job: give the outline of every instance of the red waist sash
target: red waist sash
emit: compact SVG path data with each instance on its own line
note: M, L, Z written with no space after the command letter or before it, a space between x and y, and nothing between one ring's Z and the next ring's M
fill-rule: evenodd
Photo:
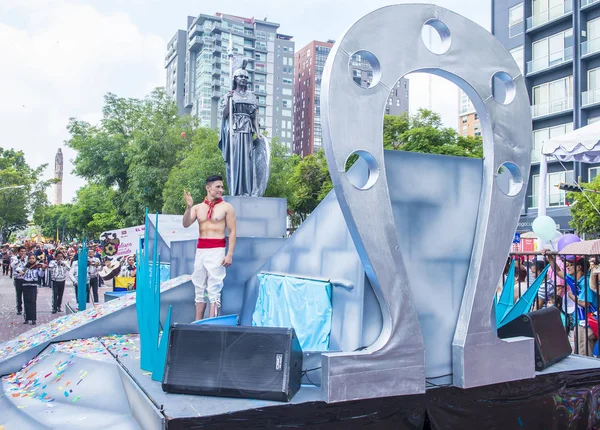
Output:
M209 238L199 238L197 244L197 249L223 248L227 247L226 246L226 239L224 238L219 239Z

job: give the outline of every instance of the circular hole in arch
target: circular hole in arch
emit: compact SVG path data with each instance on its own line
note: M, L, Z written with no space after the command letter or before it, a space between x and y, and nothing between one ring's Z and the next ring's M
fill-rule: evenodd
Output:
M492 94L494 98L497 102L501 104L506 105L510 104L514 99L516 95L516 87L513 79L508 73L504 72L496 72L492 78Z
M421 34L422 40L428 50L433 53L439 55L445 54L449 49L451 45L451 34L449 28L443 22L438 19L429 19L424 24L421 30Z
M350 173L347 177L350 183L356 188L360 190L366 190L372 187L378 181L380 170L378 164L374 156L370 152L363 150L356 150L351 153L346 160L345 167L345 173L347 174L349 170L354 164L360 160L366 164L367 170L366 172L359 170Z
M523 179L519 168L513 162L505 162L498 168L495 180L500 190L507 196L513 197L520 193L523 187Z
M349 60L349 72L353 81L360 87L367 89L375 86L379 83L381 76L381 70L379 61L373 53L365 50L359 50L352 55Z

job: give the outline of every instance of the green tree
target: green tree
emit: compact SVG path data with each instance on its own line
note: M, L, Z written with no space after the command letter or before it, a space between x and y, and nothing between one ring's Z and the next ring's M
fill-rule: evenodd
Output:
M598 237L600 230L600 215L598 212L600 209L600 195L594 192L587 192L571 192L567 193L567 201L571 202L570 207L570 213L572 217L570 224L576 231L578 235L586 234L591 237ZM596 176L591 183L579 183L583 189L594 190L600 190L600 176Z
M47 165L43 165L33 169L26 161L23 152L11 149L7 150L0 148L0 194L0 234L3 240L7 240L13 232L23 228L27 225L29 215L47 204L46 189L55 180L41 180L40 178Z
M103 118L97 126L71 118L68 128L71 138L65 143L78 152L74 161L75 173L92 183L109 188L114 187L116 192L111 197L118 219L129 225L141 223L146 207L152 212L161 210L164 203L163 188L168 179L172 169L179 164L192 149L192 140L189 136L194 134L199 128L197 121L189 117L180 117L174 102L166 96L164 89L159 88L143 99L122 98L110 93L104 97Z
M216 132L207 128L200 128L190 133L192 149L186 152L182 160L170 173L163 190L163 197L164 203L161 212L171 214L183 214L185 210L185 205L183 197L184 190L190 191L196 203L200 201L206 196L205 184L206 178L212 175L220 175L225 179L225 164L218 146L218 136Z
M284 144L280 143L278 138L274 137L271 142L270 171L270 175L268 185L265 193L265 197L273 197L286 198L288 202L288 208L290 203L294 198L294 186L291 179L295 169L301 160L299 156L295 154L289 154L288 149Z
M438 114L426 109L419 109L417 113L411 116L406 113L399 116L384 116L383 138L384 148L398 150L475 158L483 158L482 138L478 136L474 137L461 137L453 128L443 128L441 118Z
M302 221L312 212L332 188L331 181L326 162L324 152L321 148L316 154L304 157L295 167L290 180L294 193L292 199L288 202L288 206L293 213Z
M88 184L77 191L75 202L70 209L68 223L75 232L91 239L97 239L103 231L125 227L123 220L117 213L113 205L115 198L116 190L97 184Z

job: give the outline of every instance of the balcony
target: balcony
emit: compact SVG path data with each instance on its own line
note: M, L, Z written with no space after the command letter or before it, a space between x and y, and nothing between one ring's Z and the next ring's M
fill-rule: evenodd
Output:
M546 24L559 19L567 16L572 13L572 0L567 0L563 2L563 3L548 9L537 14L527 18L526 27L527 31L540 27Z
M581 0L581 8L582 10L586 8L591 7L594 5L600 5L600 0Z
M532 114L533 118L537 118L557 114L571 110L572 110L573 106L573 102L571 98L565 98L552 101L547 103L537 104L532 106Z
M596 39L589 40L581 43L581 55L582 57L586 56L590 56L599 52L600 52L600 38L596 38Z
M521 22L509 27L509 37L511 38L523 33L523 22Z
M568 47L561 51L527 62L526 72L527 76L571 62L573 59L573 47Z
M555 207L559 207L566 206L566 193L563 191L548 193L546 197L546 208ZM537 209L538 205L538 194L527 196L527 207L530 209Z
M600 88L598 89L593 89L586 91L582 93L582 107L586 107L594 105L600 103Z

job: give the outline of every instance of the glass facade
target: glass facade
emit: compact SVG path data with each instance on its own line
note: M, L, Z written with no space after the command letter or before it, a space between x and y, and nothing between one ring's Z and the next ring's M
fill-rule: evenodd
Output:
M286 51L291 58L286 60L286 66L291 68L293 73L293 59L294 43L289 36L282 36L277 33L278 24L265 21L256 21L252 18L242 18L219 14L214 16L201 14L192 22L187 32L181 30L187 37L185 57L185 80L188 90L180 97L182 106L191 114L200 120L201 125L215 129L220 126L223 97L231 88L230 62L228 53L230 42L235 56L233 67L240 67L243 56L247 61L247 70L249 74L249 88L256 92L259 102L259 126L271 137L279 137L283 143L291 145L292 139L285 134L278 135L274 133L274 124L280 123L280 109L275 109L275 93L281 90L273 85L281 80L282 67L275 67L275 40L281 38L285 40ZM168 78L173 72L173 65L167 68ZM172 45L167 48L172 51Z

